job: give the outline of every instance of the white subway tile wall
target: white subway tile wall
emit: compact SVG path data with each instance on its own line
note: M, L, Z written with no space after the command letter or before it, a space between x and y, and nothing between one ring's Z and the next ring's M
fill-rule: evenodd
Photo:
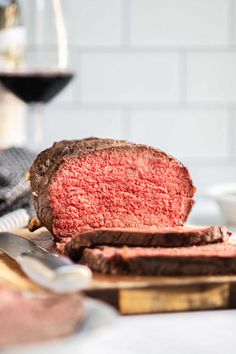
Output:
M227 110L181 110L177 111L159 110L133 110L130 114L130 134L129 138L133 141L140 143L150 144L166 151L180 159L187 159L196 158L201 160L223 158L227 158L228 154L228 133ZM213 134L211 132L213 126L214 128Z
M121 22L121 1L119 0L63 0L65 5L64 8L65 12L64 12L68 30L70 34L69 43L78 46L119 46L121 43L121 33L122 29Z
M122 128L121 111L117 110L107 110L85 109L87 110L59 107L61 108L49 108L46 112L43 119L43 130L47 132L44 141L45 146L50 146L55 141L66 139L81 139L81 138L94 136L99 137L104 137L118 139L122 139Z
M159 147L176 156L189 166L199 190L202 195L209 185L224 181L235 181L236 175L236 0L73 0L61 0L68 30L71 64L77 75L70 87L60 94L47 109L44 121L45 138L43 146L49 146L54 140L97 136L127 139ZM45 47L45 58L50 54L50 32ZM33 1L25 0L32 6Z
M187 100L190 102L202 102L225 103L236 102L236 52L221 53L217 52L211 53L195 53L187 54L186 62L187 70L186 77L187 75Z
M179 84L178 71L178 55L170 53L138 53L90 53L81 55L81 102L123 103L156 102L178 102L178 88Z
M141 0L130 0L130 38L131 44L147 46L151 45L174 46L174 47L181 46L208 45L208 46L217 45L223 45L228 44L229 40L228 33L228 6L227 1L223 0Z

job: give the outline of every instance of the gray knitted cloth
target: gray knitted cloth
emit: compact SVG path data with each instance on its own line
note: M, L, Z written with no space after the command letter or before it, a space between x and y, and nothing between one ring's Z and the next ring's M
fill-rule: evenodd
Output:
M13 147L5 150L0 150L0 216L8 213L14 210L21 208L26 209L30 215L33 213L33 205L31 197L30 188L30 183L25 181L25 176L27 172L31 166L35 158L34 154L26 149Z

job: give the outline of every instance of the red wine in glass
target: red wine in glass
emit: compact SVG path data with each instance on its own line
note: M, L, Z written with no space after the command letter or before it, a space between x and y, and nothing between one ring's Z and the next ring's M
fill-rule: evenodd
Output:
M20 99L26 103L47 103L62 90L64 89L74 76L72 72L62 72L58 71L52 72L32 72L0 72L0 80L4 86Z
M28 120L28 127L27 131L28 141L28 147L34 150L39 148L40 144L42 141L42 110L45 103L47 103L57 95L60 91L64 89L74 76L72 72L66 71L15 71L10 72L0 72L0 80L5 87L20 99L29 105L30 118Z

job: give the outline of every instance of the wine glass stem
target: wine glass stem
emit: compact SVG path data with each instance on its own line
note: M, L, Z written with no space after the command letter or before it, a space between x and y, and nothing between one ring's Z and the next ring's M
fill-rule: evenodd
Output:
M28 121L27 142L27 147L35 151L37 151L40 147L42 143L43 138L42 125L43 112L44 104L42 103L32 103L29 105L28 112Z

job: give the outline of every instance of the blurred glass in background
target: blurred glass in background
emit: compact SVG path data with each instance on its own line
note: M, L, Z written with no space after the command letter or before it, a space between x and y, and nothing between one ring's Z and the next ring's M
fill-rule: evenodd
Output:
M15 70L24 65L25 46L26 38L25 29L22 22L22 16L20 6L18 0L1 0L0 3L0 70ZM24 123L24 108L23 104L0 84L0 148L5 148L12 145L17 146L23 146L25 138Z
M42 124L42 117L45 104L52 100L73 78L73 73L68 70L68 59L67 34L62 10L60 0L36 0L32 3L29 11L29 4L27 0L19 2L15 0L11 0L3 4L2 10L3 14L2 28L2 46L5 40L10 45L1 52L5 55L0 66L0 79L3 85L17 97L28 105L28 115L26 133L27 138L26 142L26 146L36 151L40 149L43 137ZM45 56L45 48L43 45L47 36L51 36L52 44L50 56ZM21 41L19 46L17 35L12 36L12 51L10 46L11 42L7 41L9 27L12 34L20 30L20 35ZM21 15L23 11L23 20L24 26L22 26Z

